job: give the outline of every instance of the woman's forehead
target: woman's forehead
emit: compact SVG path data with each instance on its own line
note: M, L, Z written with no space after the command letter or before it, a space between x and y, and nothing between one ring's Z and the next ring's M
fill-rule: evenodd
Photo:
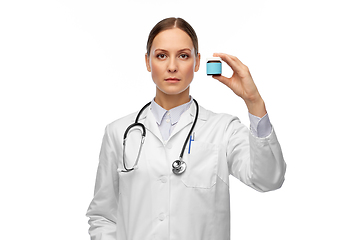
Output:
M194 48L192 41L190 37L187 33L182 30L178 28L172 28L174 29L169 29L161 32L155 37L152 46L152 50L160 49L170 51L177 51L183 49L189 49L193 52Z

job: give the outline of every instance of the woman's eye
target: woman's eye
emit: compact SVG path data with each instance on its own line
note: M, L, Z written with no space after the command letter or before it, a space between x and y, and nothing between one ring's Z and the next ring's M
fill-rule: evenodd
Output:
M187 54L182 54L181 53L180 58L185 59L186 59L190 56Z
M157 58L162 59L163 59L167 56L164 54L159 54L158 53Z

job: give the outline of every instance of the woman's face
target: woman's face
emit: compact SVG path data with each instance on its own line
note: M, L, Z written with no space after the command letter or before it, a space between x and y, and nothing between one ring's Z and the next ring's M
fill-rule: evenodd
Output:
M146 61L147 69L152 75L153 80L159 90L168 95L175 95L187 90L194 76L194 72L198 72L200 61L200 53L195 57L195 50L190 36L179 28L174 28L160 32L154 39L151 47L149 57L146 53Z

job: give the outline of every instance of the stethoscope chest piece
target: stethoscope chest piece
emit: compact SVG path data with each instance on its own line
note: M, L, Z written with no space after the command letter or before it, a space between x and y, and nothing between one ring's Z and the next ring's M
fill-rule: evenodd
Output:
M186 169L187 166L185 162L181 160L175 160L172 165L172 170L174 174L179 175L183 173Z

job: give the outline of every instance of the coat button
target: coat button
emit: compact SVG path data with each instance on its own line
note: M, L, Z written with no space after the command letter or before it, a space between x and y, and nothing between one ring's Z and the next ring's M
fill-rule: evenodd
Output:
M159 220L162 221L164 221L166 217L164 213L161 213L159 216Z

